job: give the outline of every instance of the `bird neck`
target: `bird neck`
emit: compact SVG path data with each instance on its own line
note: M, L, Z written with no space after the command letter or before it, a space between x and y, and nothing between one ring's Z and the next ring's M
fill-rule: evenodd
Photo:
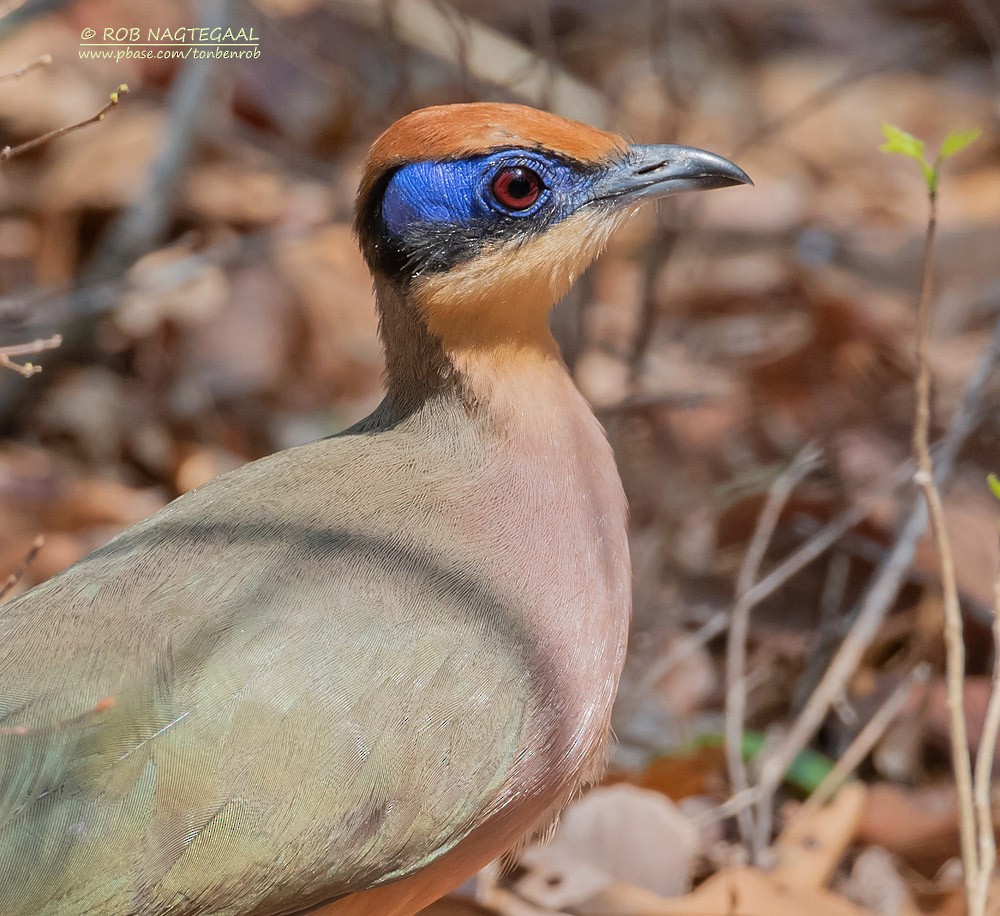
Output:
M534 382L555 377L568 379L547 321L547 305L521 300L490 303L477 302L469 311L471 317L455 314L455 304L450 302L448 320L444 320L438 302L428 302L428 296L417 297L397 284L379 277L375 284L386 363L387 401L396 417L408 415L432 398L451 393L463 399L470 408L495 408L504 413L504 401L530 389Z
M384 349L386 366L385 377L387 392L385 405L397 419L417 409L429 399L453 389L456 382L454 371L439 341L431 335L422 317L408 300L406 293L399 285L380 276L375 277L375 289L379 321L379 329Z

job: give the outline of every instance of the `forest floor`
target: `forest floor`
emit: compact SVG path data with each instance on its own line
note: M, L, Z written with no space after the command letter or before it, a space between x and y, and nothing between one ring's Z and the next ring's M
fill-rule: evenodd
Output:
M13 147L97 113L122 82L131 89L102 120L0 162L0 322L7 347L60 336L60 346L5 358L42 366L36 375L0 368L0 574L12 573L9 595L52 575L176 496L245 461L342 429L379 403L382 365L369 278L350 234L352 198L367 145L395 118L418 105L476 99L519 100L618 130L634 141L699 145L736 160L754 179L755 189L679 198L642 211L553 314L553 326L573 374L609 432L630 503L635 608L630 650L615 715L617 742L608 779L565 813L552 844L528 847L502 876L492 872L428 913L735 914L747 916L964 914L957 793L951 758L941 568L912 479L916 311L927 210L926 188L915 164L879 151L884 120L937 144L952 130L982 129L982 137L943 167L930 344L934 422L964 625L964 710L969 754L978 754L992 681L999 505L986 480L1000 465L1000 12L987 0L654 0L533 2L270 0L228 4L227 17L259 34L260 58L236 61L99 60L80 56L86 29L188 26L213 6L119 0L55 1L13 9L0 27L0 144ZM724 753L726 725L741 743L735 762ZM1000 882L988 911L1000 913Z

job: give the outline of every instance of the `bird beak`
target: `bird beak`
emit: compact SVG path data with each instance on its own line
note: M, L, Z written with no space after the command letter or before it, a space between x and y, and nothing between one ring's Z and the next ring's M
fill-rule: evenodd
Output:
M642 199L663 197L686 191L711 189L754 183L745 172L727 159L702 149L676 145L639 145L631 147L625 158L610 166L591 188L591 200L604 201L617 205L631 203Z

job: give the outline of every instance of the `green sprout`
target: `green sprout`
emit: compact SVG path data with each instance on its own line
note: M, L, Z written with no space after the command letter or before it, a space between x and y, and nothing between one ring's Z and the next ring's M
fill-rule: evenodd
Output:
M911 134L887 122L882 122L882 131L886 141L878 148L884 152L902 155L914 160L919 164L931 196L936 194L941 163L963 150L978 139L982 131L977 128L965 131L953 131L947 135L932 163L928 161L925 155L925 143Z
M1000 477L993 473L988 474L988 485L995 498L1000 499Z

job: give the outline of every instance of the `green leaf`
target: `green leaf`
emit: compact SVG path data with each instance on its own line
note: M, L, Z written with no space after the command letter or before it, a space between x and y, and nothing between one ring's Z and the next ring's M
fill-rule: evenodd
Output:
M977 140L981 135L982 131L977 128L966 131L954 131L948 134L942 144L939 154L939 159L946 159L960 152Z
M1000 500L1000 478L996 474L990 473L988 476L988 484L991 491L996 498Z
M924 151L925 143L914 136L887 122L882 122L882 131L886 141L879 147L882 152L901 154L915 160L926 166Z
M824 755L809 749L804 749L795 758L784 775L786 781L807 794L814 791L834 766L834 761ZM744 733L741 751L744 759L751 762L756 761L765 746L765 735L761 732L749 730ZM724 737L717 733L706 733L696 737L695 745L702 747L717 747L724 745Z

